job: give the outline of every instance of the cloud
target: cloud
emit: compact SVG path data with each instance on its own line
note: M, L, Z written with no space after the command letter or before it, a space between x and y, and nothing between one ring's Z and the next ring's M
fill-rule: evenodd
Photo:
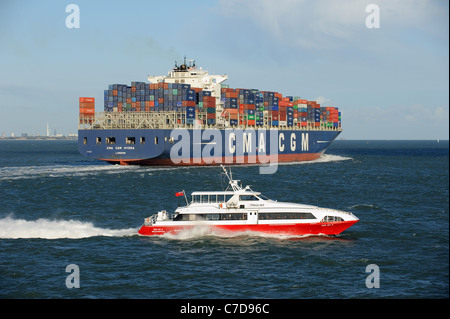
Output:
M366 6L374 2L373 0L348 0L344 1L328 0L309 1L303 0L220 0L221 13L226 17L233 17L237 19L251 21L255 27L261 29L279 43L283 43L290 46L307 49L319 50L326 50L333 49L347 45L356 39L367 37L369 31L376 32L376 30L366 29L365 20L370 13L365 12ZM436 1L422 0L400 0L396 1L384 0L377 0L380 11L381 29L386 28L412 28L432 34L442 35L443 23L448 22L448 4L443 4Z

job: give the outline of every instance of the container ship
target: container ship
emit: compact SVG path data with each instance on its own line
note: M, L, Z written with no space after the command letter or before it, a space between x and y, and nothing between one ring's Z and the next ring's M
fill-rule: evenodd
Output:
M131 86L124 84L111 84L104 92L104 112L95 112L95 99L90 97L79 97L79 119L78 142L79 150L82 155L115 164L128 165L202 165L267 164L316 160L321 156L332 142L341 132L341 114L337 107L324 107L317 103L297 96L284 96L280 93L255 89L231 88L223 82L228 79L228 75L211 75L205 70L195 65L195 60L185 61L182 65L177 65L164 76L148 76L148 82L131 82Z

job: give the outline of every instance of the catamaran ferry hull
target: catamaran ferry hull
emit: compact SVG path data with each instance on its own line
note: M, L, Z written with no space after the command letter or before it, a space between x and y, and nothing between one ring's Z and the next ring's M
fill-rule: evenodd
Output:
M147 236L163 235L168 234L174 235L184 231L189 231L198 228L207 229L207 232L215 233L219 233L223 235L249 232L269 235L288 236L324 235L337 235L345 230L355 224L359 220L352 220L350 221L322 222L318 223L303 223L279 224L231 225L214 225L201 223L189 225L168 226L158 225L154 225L150 226L144 225L140 228L138 232L140 235Z

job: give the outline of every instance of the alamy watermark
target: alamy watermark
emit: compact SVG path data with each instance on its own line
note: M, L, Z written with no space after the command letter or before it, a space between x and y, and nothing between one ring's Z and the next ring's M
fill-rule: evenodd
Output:
M70 273L66 278L65 285L66 283L66 287L70 289L75 288L80 288L80 270L78 266L79 265L73 264L68 264L65 269L66 273Z
M76 28L80 28L80 10L78 5L74 4L70 4L66 6L65 12L70 14L66 17L65 24L68 29Z
M231 129L219 130L215 129L195 130L180 129L172 130L170 136L170 141L174 144L170 151L170 158L173 164L179 164L204 165L211 164L256 164L260 165L260 174L272 174L276 173L280 156L293 157L310 152L309 133L300 131L286 131L259 129L257 130L248 128L246 129Z
M366 287L370 289L375 288L380 288L380 270L377 264L368 264L366 268L366 273L370 273L366 278L365 285L366 283Z
M370 29L375 28L380 28L380 9L378 5L376 4L368 4L365 9L366 13L370 13L366 18L365 23L366 27Z

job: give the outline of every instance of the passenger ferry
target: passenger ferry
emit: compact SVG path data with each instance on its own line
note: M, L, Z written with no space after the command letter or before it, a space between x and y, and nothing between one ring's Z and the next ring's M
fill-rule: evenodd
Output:
M197 227L205 227L213 233L224 235L240 232L260 233L274 235L298 236L309 235L335 235L339 234L356 223L359 219L351 213L343 211L302 204L275 201L267 198L259 192L253 191L249 186L243 187L239 180L233 180L231 172L229 172L222 166L225 175L229 181L229 185L226 191L215 191L193 192L189 204L184 191L175 194L179 196L185 196L187 206L177 208L174 214L170 214L164 210L147 218L137 233L147 236L155 235L174 234Z

